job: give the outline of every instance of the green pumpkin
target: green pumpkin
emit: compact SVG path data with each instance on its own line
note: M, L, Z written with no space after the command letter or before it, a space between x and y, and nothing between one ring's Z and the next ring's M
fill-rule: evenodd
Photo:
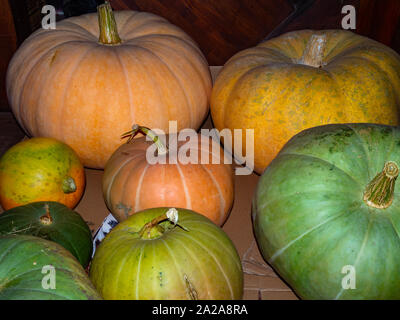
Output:
M85 269L88 265L92 254L93 246L91 231L86 223L79 214L73 211L61 203L45 201L47 202L37 202L13 208L0 214L0 235L11 234L27 234L39 237L56 242L71 252L78 260Z
M400 163L400 128L369 124L352 124L348 125L328 125L305 130L291 139L267 168L259 181L253 202L253 220L255 235L261 252L264 258L294 290L302 299L400 299L400 187L395 185Z
M220 300L241 299L243 292L243 274L239 256L232 242L223 230L206 217L186 209L155 208L141 211L134 214L114 228L105 238L97 249L90 267L90 278L97 289L104 299L111 300L173 300L205 299ZM177 220L167 220L168 212L173 212Z
M0 236L0 300L97 300L101 298L91 283L86 273L82 267L69 251L65 249L57 243L37 237L26 235L9 235L7 236ZM52 272L49 266L54 267L54 282L51 278Z

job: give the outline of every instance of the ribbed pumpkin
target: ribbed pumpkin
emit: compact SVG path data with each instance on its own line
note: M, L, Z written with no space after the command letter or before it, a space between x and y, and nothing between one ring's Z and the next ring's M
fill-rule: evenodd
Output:
M43 201L55 201L63 204L70 208L74 208L80 200L83 194L85 187L85 172L82 164L76 153L66 144L52 138L36 137L19 142L6 151L0 159L0 203L4 210L34 202Z
M0 235L16 234L17 235L25 234L40 237L58 243L72 253L85 269L88 265L93 252L93 245L91 232L87 224L79 214L60 203L47 201L49 202L36 202L26 205L13 208L0 214Z
M219 226L225 222L230 212L234 198L234 180L233 169L219 144L209 137L197 134L197 141L178 141L176 151L166 150L164 144L154 132L144 127L135 126L134 130L128 134L131 138L139 132L146 134L154 140L160 153L165 151L165 163L161 163L161 157L159 163L149 163L147 156L148 149L154 142L143 137L135 139L130 139L116 150L109 160L105 168L103 178L103 195L108 208L119 221L125 220L129 215L148 208L168 206L191 209L206 216ZM197 153L196 162L183 164L180 155L184 151L193 154ZM201 145L202 138L209 143L207 148ZM202 164L202 159L207 159L208 164ZM166 137L167 142L170 137ZM212 152L217 149L217 153Z
M400 128L396 127L368 124L336 124L321 126L305 130L291 139L266 169L258 182L253 204L253 218L255 235L262 255L302 299L400 299L400 191L398 178L400 161Z
M178 121L178 129L187 128L198 129L208 112L209 99L211 92L211 78L207 62L194 41L180 29L162 18L150 13L131 11L116 11L114 21L111 6L107 3L99 7L100 29L97 14L90 14L69 18L57 23L55 31L40 29L25 40L10 62L7 74L7 92L12 110L21 126L31 135L57 138L71 146L79 155L85 166L102 169L110 156L121 143L119 134L130 129L132 123L141 123L147 126L168 131L168 120Z
M400 102L400 56L390 48L370 39L342 30L328 30L322 31L302 30L285 34L238 53L227 62L217 78L211 97L211 115L217 129L255 129L255 170L260 174L288 140L303 129L325 124L362 122L395 125L399 123L398 109Z
M170 208L154 208L139 212L116 226L105 238L97 249L90 267L90 278L97 289L104 299L111 300L233 300L241 299L243 294L243 274L240 259L234 245L224 231L205 217L190 210Z
M25 235L9 235L7 236L0 236L0 300L101 300L101 297L96 290L82 267L71 253L57 243L37 237ZM46 287L52 284L48 278L51 274L50 267L54 267L54 283L55 287Z

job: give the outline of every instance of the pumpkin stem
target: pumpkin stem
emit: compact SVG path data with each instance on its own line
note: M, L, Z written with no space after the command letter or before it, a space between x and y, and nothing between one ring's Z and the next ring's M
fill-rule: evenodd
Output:
M63 192L67 194L75 192L77 188L76 185L75 180L71 177L67 177L63 180L62 184L62 188Z
M299 63L317 68L321 68L323 64L322 60L323 60L327 40L326 38L326 34L315 34L311 36L311 37L306 47L302 57Z
M44 206L45 211L46 211L45 215L41 216L40 218L40 222L46 225L50 225L51 224L53 220L51 216L49 211L49 207L47 203Z
M174 226L177 225L178 221L178 213L177 209L173 208L169 208L166 213L162 215L155 218L149 222L145 224L139 232L139 236L142 238L147 238L147 239L151 238L150 233L153 227L157 226L159 223L165 220L168 220L174 224ZM181 226L184 230L188 230L187 229Z
M394 194L395 182L397 178L399 173L399 169L397 164L393 161L389 161L385 163L385 164L382 172L378 173L375 177L367 186L365 190L363 200L370 206L376 208L385 209L389 207L392 203Z
M122 139L127 137L129 138L127 142L128 143L130 143L137 134L140 133L148 137L156 144L158 153L159 155L163 155L168 153L168 149L157 135L150 129L146 127L135 124L135 125L132 126L132 130L123 134L121 137Z
M117 45L121 44L122 40L119 36L117 27L114 14L111 6L109 2L105 0L105 3L97 7L100 34L99 39L99 43L106 45Z

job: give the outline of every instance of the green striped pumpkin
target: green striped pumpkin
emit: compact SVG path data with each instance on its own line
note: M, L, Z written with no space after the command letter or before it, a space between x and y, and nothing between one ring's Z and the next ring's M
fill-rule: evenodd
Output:
M239 256L233 244L226 234L216 225L204 216L187 209L177 209L178 217L177 226L167 220L165 215L169 208L155 208L138 212L116 226L105 238L97 249L90 267L90 277L93 283L104 299L150 300L155 299L165 300L172 299L241 299L243 292L243 274Z

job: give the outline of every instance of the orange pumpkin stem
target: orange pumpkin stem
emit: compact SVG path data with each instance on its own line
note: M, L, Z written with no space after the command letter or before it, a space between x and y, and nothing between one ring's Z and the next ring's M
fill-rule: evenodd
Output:
M327 39L325 34L315 34L311 36L311 37L306 47L302 57L299 63L317 68L322 67L323 63L324 53L326 46Z
M128 142L129 144L138 133L141 133L149 138L156 144L159 156L160 155L166 154L168 153L168 149L154 131L146 127L135 124L135 125L132 126L132 130L123 134L121 138L128 138L127 144Z
M385 164L382 172L378 173L372 181L368 184L364 193L363 199L367 204L369 206L374 208L385 209L389 207L392 203L394 195L395 182L399 174L399 169L397 164L393 161L389 161L385 163Z
M110 4L107 0L105 3L97 7L100 34L99 37L99 43L106 45L118 45L123 42L119 36L117 26L113 12Z
M51 224L53 220L51 216L49 211L49 207L47 203L44 206L46 212L45 215L41 216L40 219L41 223L46 224L44 225L48 225Z

